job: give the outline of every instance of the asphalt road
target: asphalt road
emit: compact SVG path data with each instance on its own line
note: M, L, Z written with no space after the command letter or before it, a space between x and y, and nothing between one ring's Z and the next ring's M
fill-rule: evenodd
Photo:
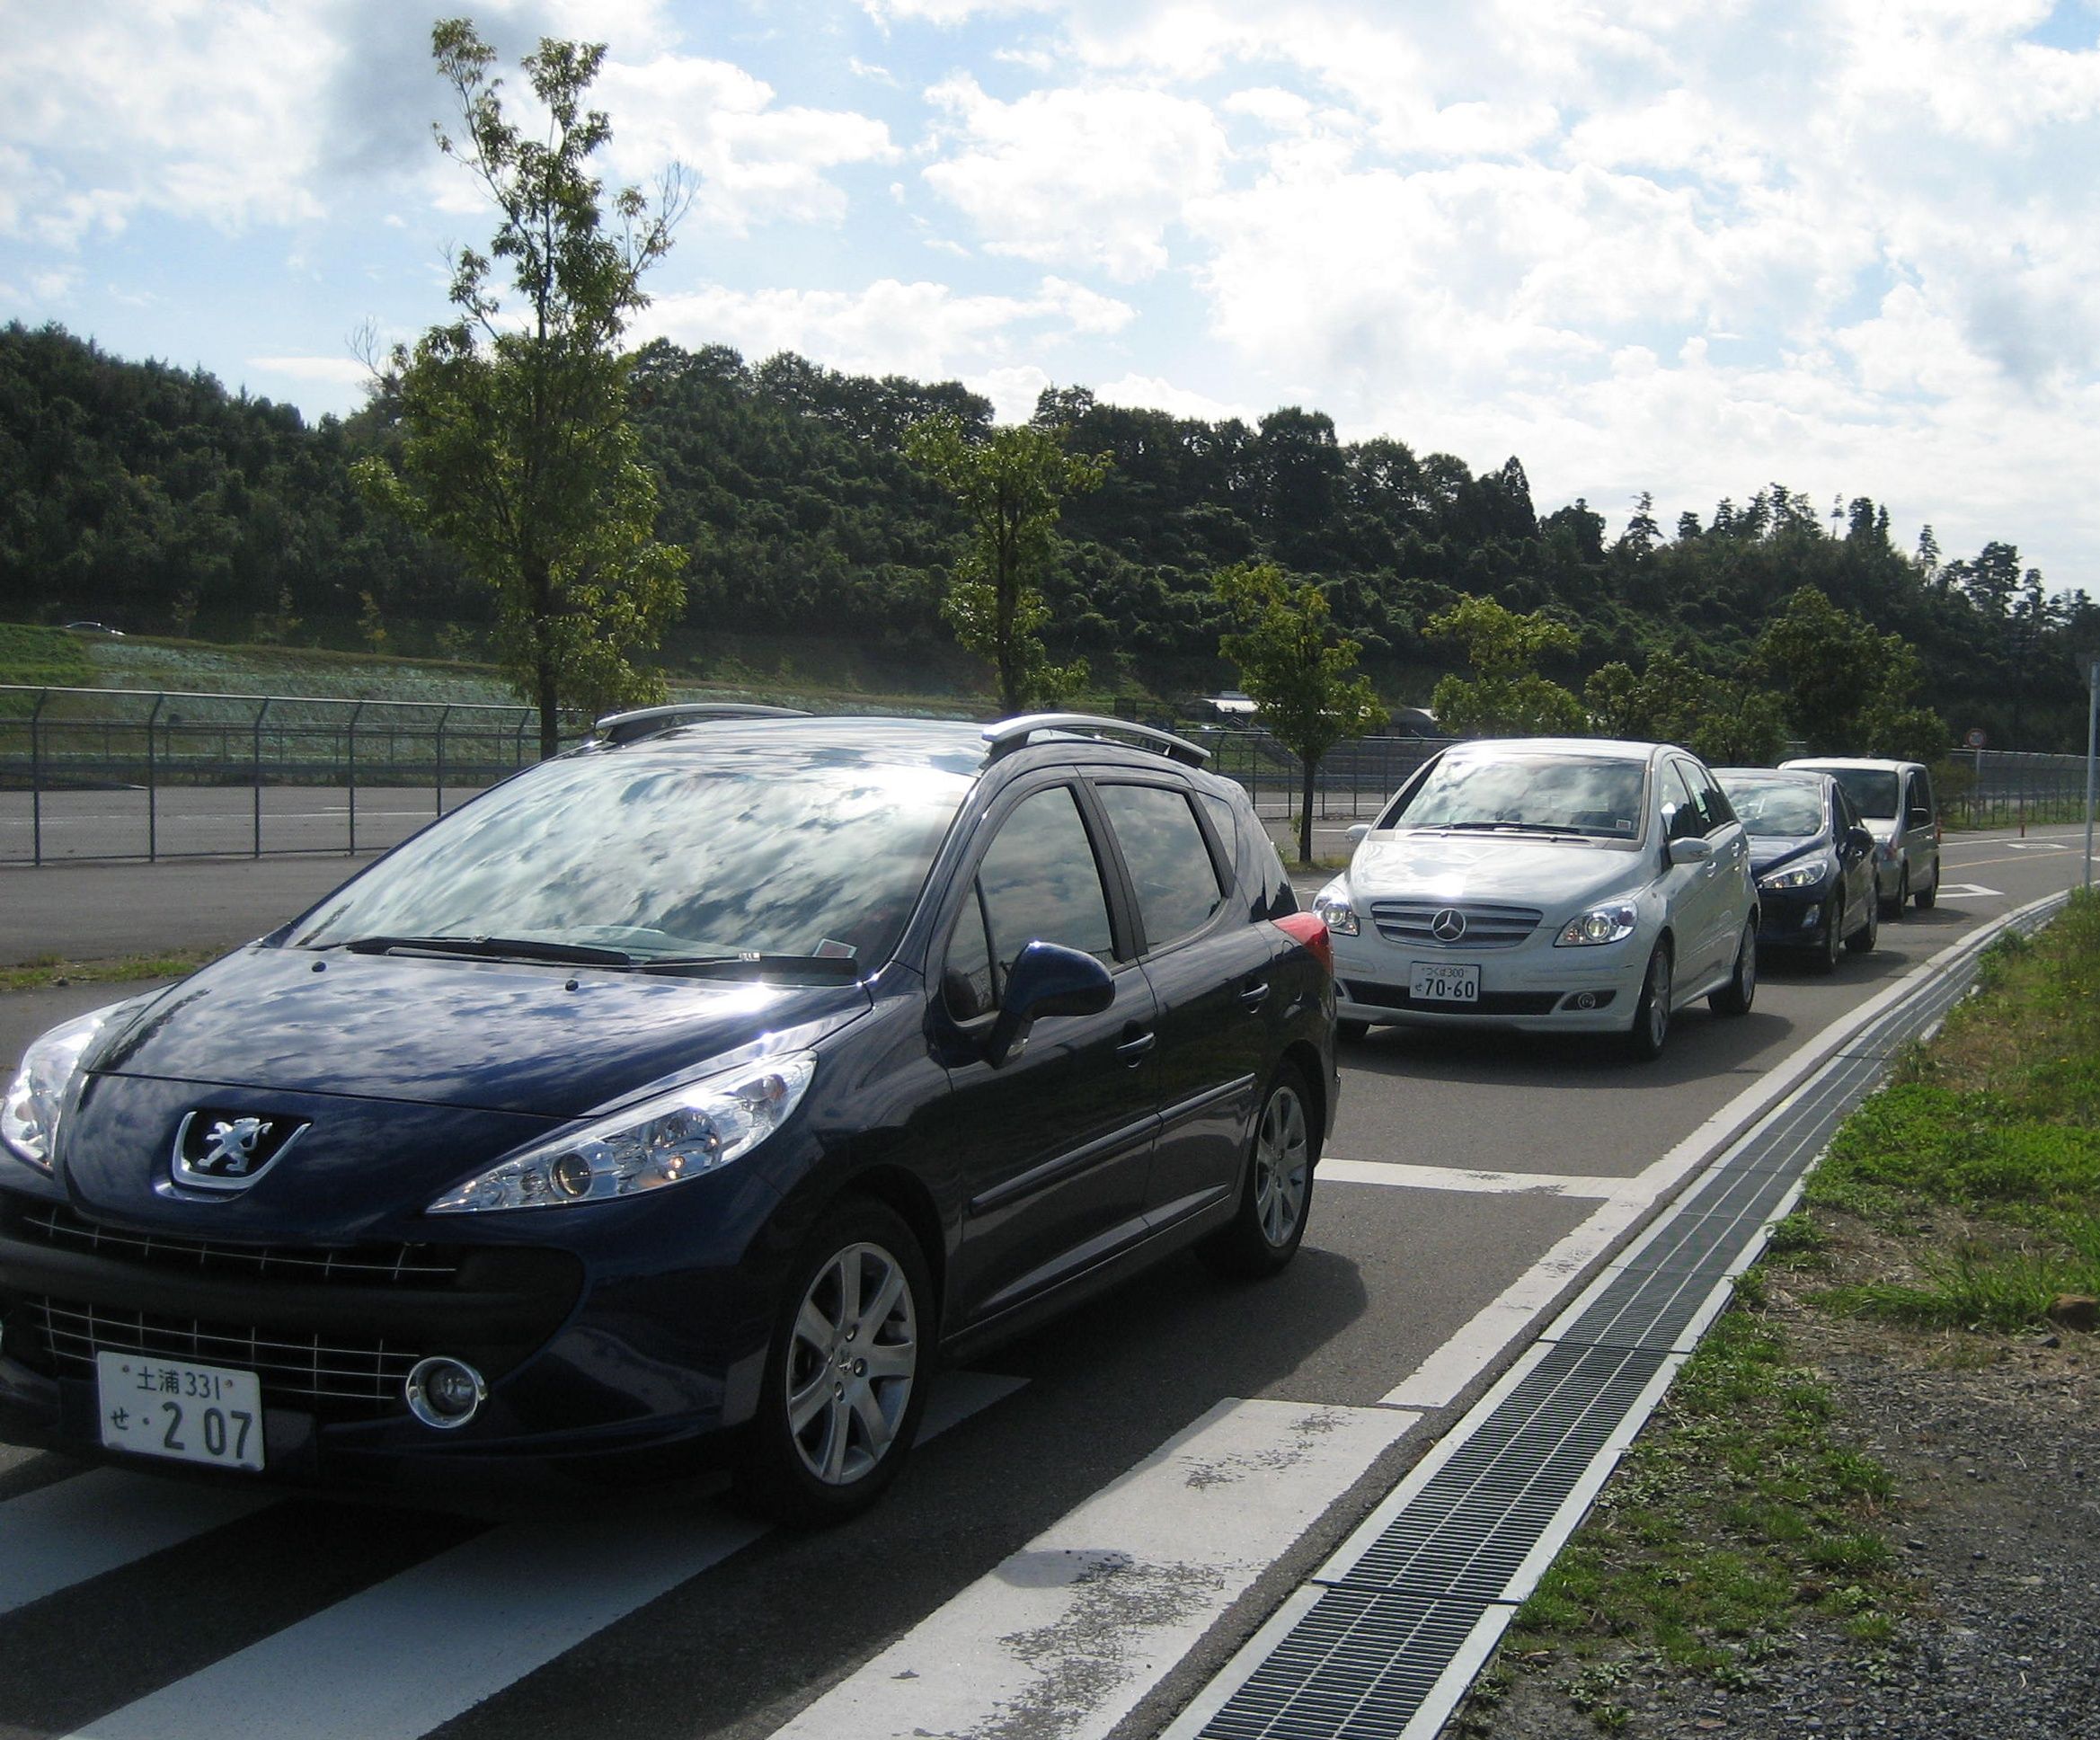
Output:
M606 1491L440 1511L219 1496L144 1475L85 1473L57 1458L0 1449L0 1738L75 1733L170 1740L240 1731L306 1736L963 1736L1028 1740L1155 1734L1409 1465L1646 1206L1644 1171L1825 1026L1980 923L2078 879L2079 840L2071 832L1951 840L1939 908L1882 928L1882 948L1824 981L1772 963L1748 1019L1686 1013L1659 1065L1626 1065L1589 1046L1387 1030L1345 1050L1342 1111L1299 1261L1274 1282L1232 1287L1179 1260L945 1380L935 1403L953 1417L875 1514L820 1536L757 1531L689 1490ZM104 885L125 928L156 910L169 944L224 914L189 915L168 867ZM307 897L263 864L212 886L259 930ZM0 1000L0 1058L51 1019L112 995L93 987ZM52 900L93 924L85 883Z

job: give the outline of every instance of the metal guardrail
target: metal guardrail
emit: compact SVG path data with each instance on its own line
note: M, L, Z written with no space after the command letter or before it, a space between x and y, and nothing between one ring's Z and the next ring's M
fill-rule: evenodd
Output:
M0 864L86 858L160 858L362 850L394 843L463 799L527 765L537 756L538 710L524 706L0 686Z

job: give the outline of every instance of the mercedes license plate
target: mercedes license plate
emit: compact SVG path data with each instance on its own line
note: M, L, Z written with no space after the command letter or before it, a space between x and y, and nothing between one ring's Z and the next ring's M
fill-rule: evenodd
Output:
M137 1354L103 1351L97 1354L97 1381L102 1446L146 1455L215 1466L256 1470L263 1469L263 1417L257 1374Z
M1410 993L1414 1000L1458 1003L1478 1003L1480 993L1480 970L1478 965L1415 963L1412 965Z

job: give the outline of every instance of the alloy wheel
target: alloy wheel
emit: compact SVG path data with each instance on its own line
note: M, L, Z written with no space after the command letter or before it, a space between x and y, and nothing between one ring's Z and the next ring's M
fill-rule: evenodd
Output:
M796 1313L784 1374L789 1434L806 1470L827 1486L842 1487L864 1478L888 1454L908 1407L919 1363L916 1301L906 1273L892 1253L873 1242L857 1242L840 1250L817 1269Z
M1294 1088L1280 1085L1265 1105L1255 1142L1255 1210L1263 1237L1271 1247L1280 1248L1289 1243L1304 1212L1309 1163L1310 1144L1304 1105Z

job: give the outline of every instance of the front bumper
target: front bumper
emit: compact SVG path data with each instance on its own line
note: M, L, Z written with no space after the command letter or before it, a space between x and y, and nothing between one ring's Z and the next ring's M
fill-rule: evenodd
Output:
M155 1471L193 1473L195 1465L104 1449L101 1442L95 1356L110 1350L257 1373L263 1403L264 1479L279 1484L402 1489L474 1481L493 1469L527 1477L617 1453L695 1449L749 1416L757 1398L774 1297L759 1264L710 1260L702 1248L683 1266L619 1265L589 1250L506 1243L367 1247L317 1271L309 1250L211 1245L87 1222L62 1201L0 1192L0 1439ZM465 1361L488 1380L488 1401L467 1425L448 1431L424 1426L408 1412L403 1381L418 1360L439 1354Z
M1534 1032L1623 1033L1632 1022L1653 941L1644 930L1617 944L1559 949L1540 936L1516 948L1412 950L1375 937L1334 936L1338 1005L1340 1017L1378 1024L1517 1029ZM1473 1004L1418 999L1409 991L1413 967L1417 964L1474 965L1479 969L1480 998Z
M1803 950L1823 947L1830 884L1826 883L1800 888L1775 891L1760 887L1759 891L1759 949Z

